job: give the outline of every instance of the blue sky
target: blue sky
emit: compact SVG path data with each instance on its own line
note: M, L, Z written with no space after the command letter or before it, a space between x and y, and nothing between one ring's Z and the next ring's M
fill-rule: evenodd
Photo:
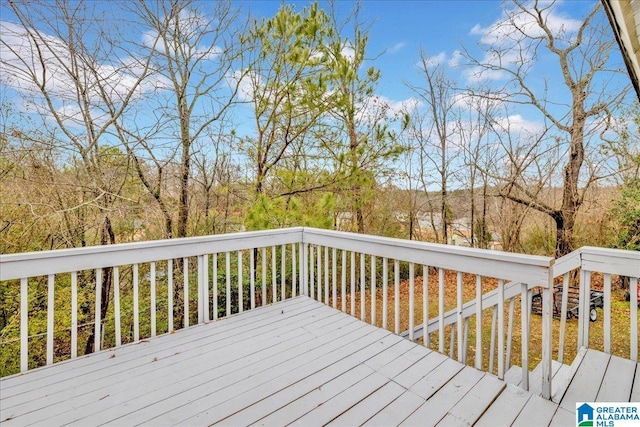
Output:
M452 66L457 52L463 47L478 59L483 58L482 45L486 47L491 43L503 40L493 27L505 17L504 7L513 7L513 3L494 0L474 1L461 0L439 1L422 0L406 1L384 1L366 0L362 2L361 21L371 24L368 54L373 59L370 64L381 70L381 78L376 89L377 94L399 109L411 103L415 95L405 83L424 85L424 78L419 69L420 49L445 67L448 77L454 80L461 88L480 83L487 84L502 82L498 75L479 81L473 79L473 68L460 61L458 66ZM596 0L557 1L548 17L553 29L565 28L569 34L574 34L581 21L600 1ZM551 92L562 103L569 99L570 95L560 76L557 57L542 50L534 64L533 83L539 85L548 84ZM515 106L508 114L511 124L526 131L536 131L542 128L540 113L527 106ZM272 16L283 3L276 1L249 1L238 3L258 16ZM616 44L610 59L613 68L625 69ZM614 86L615 90L630 85L627 73L620 73ZM347 13L353 8L354 2L346 1L336 1L337 8ZM310 2L304 1L288 2L301 11ZM597 19L607 21L602 9ZM321 1L320 5L327 8L327 3ZM614 37L610 32L607 37ZM558 114L565 114L566 110Z
M420 84L423 78L417 65L421 48L436 61L446 67L449 77L455 79L461 88L473 83L473 69L461 63L456 67L451 63L462 46L481 59L483 54L478 45L500 41L501 36L492 26L504 18L503 6L511 7L511 3L494 0L480 1L451 0L447 1L382 1L366 0L362 3L361 20L366 24L370 24L368 55L374 59L369 63L381 71L381 78L375 92L399 108L415 96L405 83ZM597 4L598 0L558 1L549 17L555 28L564 27L570 32L579 25L579 21ZM283 3L278 1L237 0L235 4L256 17L272 17ZM548 62L548 56L541 55L535 65L535 78L548 77L552 92L560 90L557 61ZM515 118L521 128L535 129L541 119L540 114L534 115L530 109L520 106L507 113ZM4 24L15 22L7 5L0 5L0 21ZM620 54L616 47L612 53L611 60L613 67L624 69ZM337 8L346 14L352 10L354 3L347 1L336 1ZM239 132L246 135L252 132L247 127L250 122L241 113L237 119L243 129ZM629 86L629 80L625 73L620 73L616 82L617 87ZM17 95L14 99L21 101L15 84L8 90L3 90L5 96ZM117 85L127 88L127 77L116 75ZM295 5L300 12L310 1L286 2ZM146 94L154 93L152 80L142 91ZM131 36L138 42L147 34L142 32ZM107 8L109 3L91 3ZM58 81L58 87L64 90L64 81ZM327 7L327 2L320 1L321 7ZM602 11L598 19L606 19ZM2 35L8 40L9 31ZM493 76L493 80L500 81L499 76ZM143 30L134 27L134 32ZM14 36L20 33L17 29Z
M412 97L412 92L404 83L420 83L420 73L417 65L421 48L428 54L446 64L463 46L475 55L482 57L477 45L483 39L483 33L503 17L503 7L511 4L495 0L442 0L438 1L432 0L364 0L362 4L361 21L371 25L368 55L374 59L369 63L381 70L381 77L376 93L398 103ZM562 22L573 23L591 10L598 0L580 0L568 1L562 0L556 3L553 15ZM283 2L277 1L236 0L235 5L257 17L269 17L274 15ZM447 67L451 76L457 79L461 87L468 83L469 68L462 65L455 69ZM538 73L556 76L557 63L545 64L544 60L537 65ZM336 1L337 9L347 14L353 9L354 1ZM2 14L0 21L16 22L6 5L1 7ZM286 1L285 4L294 4L297 10L302 10L310 1ZM612 56L612 62L622 65L621 57L616 48ZM328 8L327 2L321 1L320 6Z
M478 30L488 28L502 17L504 2L496 0L396 0L365 0L362 4L361 18L364 22L371 23L370 37L368 51L370 56L376 59L371 63L382 71L377 93L397 102L412 96L411 91L403 82L420 82L420 76L417 64L421 47L429 56L444 58L447 62L462 45L472 52L479 52L477 45L481 38ZM554 14L567 22L585 15L593 8L597 0L558 1ZM257 15L270 16L276 13L282 3L278 1L246 1L241 3ZM338 8L347 11L351 10L354 3L350 1L337 1ZM551 63L546 65L542 63L540 67L547 70L550 76L555 72L556 64ZM297 10L302 10L309 2L286 1L285 4L294 4ZM464 68L460 66L457 72L461 84L465 83ZM621 63L621 57L617 49L612 56L613 61ZM326 6L325 1L319 4Z
M463 1L459 0L441 1L411 0L383 1L369 0L362 3L361 20L371 25L368 50L370 58L375 58L371 63L383 72L377 93L398 101L411 96L410 91L402 82L415 80L418 74L416 64L419 58L419 51L422 47L430 54L436 55L444 51L448 56L461 47L459 43L471 44L470 31L476 24L487 26L497 19L501 12L501 2L490 0ZM282 3L278 1L246 1L241 4L257 15L268 16L275 14ZM348 1L337 1L337 7L347 12L352 9L354 2ZM297 10L301 10L311 2L286 1L285 4L294 4ZM326 1L319 4L326 6Z

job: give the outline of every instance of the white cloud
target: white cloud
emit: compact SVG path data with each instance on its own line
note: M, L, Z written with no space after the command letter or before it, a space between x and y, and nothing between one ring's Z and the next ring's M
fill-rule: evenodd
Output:
M535 13L529 13L516 7L504 11L499 19L486 27L477 24L470 30L470 34L480 37L479 43L489 48L480 63L493 67L509 68L522 64L526 64L532 60L532 55L522 43L525 38L532 39L546 37L545 33L536 20ZM560 42L569 41L574 37L582 22L557 12L557 7L552 6L542 9L542 18L556 40ZM463 73L469 82L474 83L486 80L502 80L509 76L504 71L483 69L479 67L473 67ZM459 64L459 59L453 63Z
M388 113L392 117L396 117L402 115L406 113L410 113L418 108L421 104L417 99L413 98L409 98L404 100L396 101L389 99L384 98L389 108Z
M471 29L470 34L481 36L480 43L487 45L504 46L512 43L521 37L525 36L529 38L537 38L545 35L544 31L538 24L535 17L531 13L527 13L517 8L505 10L499 19L487 27L483 27L477 24ZM581 24L581 21L556 13L556 7L550 7L543 10L542 17L544 21L556 39L569 39L574 36Z
M406 44L404 42L401 42L397 43L393 46L387 49L387 52L392 54L397 52L404 48Z
M344 44L346 45L342 47L341 51L341 55L345 58L349 60L352 63L355 57L355 50L352 45L348 44Z
M178 21L174 28L169 28L165 37L170 47L176 47L180 42L188 46L188 50L192 56L205 60L213 60L221 54L222 50L219 46L202 44L197 45L195 40L200 37L203 32L207 31L207 28L210 24L205 16L194 10L189 10L185 9L180 11ZM165 40L159 38L157 30L150 30L143 33L141 37L143 45L152 48L161 53L166 53ZM179 42L178 42L171 37L175 31L181 35Z
M455 93L452 98L452 105L458 108L467 110L472 109L474 103L474 99L472 96L465 93Z
M83 58L75 70L79 75L74 77L69 71L74 69L70 49L64 40L42 33L35 33L36 43L25 29L10 22L0 21L0 31L2 38L0 45L0 58L2 58L2 73L0 73L0 82L24 95L38 95L41 90L39 86L41 84L60 109L64 103L78 103L75 95L76 77L82 82L92 104L97 105L101 103L101 95L98 90L98 85L102 85L114 103L136 88L135 96L139 98L150 92L167 89L170 83L164 78L156 75L146 77L139 86L135 86L145 72L141 62L131 57L122 59L112 58L111 63L93 63L93 58ZM84 67L84 61L91 63L92 68Z
M502 80L506 79L508 75L505 71L499 70L492 70L486 69L482 67L471 67L463 71L463 75L469 83L479 83L483 81L490 80Z
M433 68L445 62L446 58L446 52L440 52L439 54L425 58L420 61L418 65L420 69L428 68Z
M2 71L1 75L2 83L22 93L35 93L39 91L38 85L34 83L31 74L39 78L44 77L46 81L40 82L52 93L59 96L64 96L67 89L72 82L65 78L64 66L68 66L70 62L66 53L66 48L62 41L53 37L41 35L42 41L47 44L49 48L43 47L39 55L31 39L23 28L10 22L0 21L0 31L2 38L0 45L0 58L2 58ZM60 57L62 61L57 61L56 56ZM46 67L47 73L42 73Z
M141 35L143 45L150 48L155 48L158 52L164 53L165 51L163 43L159 39L157 31L153 30L149 30L145 32Z
M413 98L397 101L393 100L381 95L374 95L365 99L359 107L356 117L358 121L366 123L374 123L377 121L387 119L396 119L407 113L411 113L421 105L417 99Z
M456 68L461 65L463 58L464 58L462 54L459 50L455 50L452 55L452 56L448 61L448 65L453 68Z
M501 131L503 130L512 134L529 135L535 135L542 131L544 127L541 123L529 121L525 119L520 114L516 114L505 117L498 117L495 121Z
M238 99L243 102L248 102L253 101L255 93L255 89L262 85L262 79L257 73L249 71L236 70L229 74L224 78L231 89L237 88Z

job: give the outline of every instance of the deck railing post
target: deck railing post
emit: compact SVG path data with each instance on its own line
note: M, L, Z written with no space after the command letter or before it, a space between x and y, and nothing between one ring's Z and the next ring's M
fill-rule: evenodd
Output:
M101 301L102 279L102 268L98 268L95 273L96 277L95 292L95 303L94 322L95 320L94 329L94 352L100 351L101 323Z
M26 372L28 369L28 278L20 278L21 289L20 292L20 368L21 372Z
M71 272L71 359L77 357L77 341L78 336L77 332L78 326L78 301L77 272Z
M580 273L579 307L578 316L579 329L578 330L578 350L582 347L589 347L589 323L590 301L591 279L591 272L581 268Z
M637 276L629 279L630 305L630 359L635 362L638 362L638 305L635 301L633 297L637 292L638 280Z
M541 363L542 385L542 397L548 400L551 400L552 380L552 357L553 341L552 337L553 315L553 275L551 266L548 267L548 279L543 291L542 300L542 358ZM523 370L528 368L523 366Z
M204 266L203 259L202 255L198 255L198 284L197 282L198 289L198 301L197 299L198 307L198 324L204 323L204 285L202 282L204 275Z
M308 288L309 283L308 282L308 245L303 242L301 246L301 252L302 260L300 268L301 272L301 281L300 279L301 293L304 295L309 295Z
M531 307L529 299L528 284L521 284L521 291L521 352L522 378L521 385L524 390L529 390L529 345L530 325L529 314L530 316Z
M204 318L203 321L207 323L209 322L210 318L209 293L209 255L205 253L202 257L202 291L202 302Z

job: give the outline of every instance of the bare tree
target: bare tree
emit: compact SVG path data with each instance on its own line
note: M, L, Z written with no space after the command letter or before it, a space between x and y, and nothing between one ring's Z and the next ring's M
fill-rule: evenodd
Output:
M122 53L123 44L118 41L121 34L130 30L97 19L96 3L74 2L26 2L10 1L9 6L18 23L2 22L3 37L0 42L4 83L19 91L39 116L40 130L35 129L31 131L43 144L51 144L65 155L64 161L72 164L78 172L76 185L82 188L83 199L74 206L59 207L60 212L81 211L88 205L100 212L99 244L117 243L111 217L119 201L128 174L114 173L112 159L113 149L110 134L114 124L129 107L133 99L143 89L141 85L147 75L149 63L144 61L133 64ZM111 269L103 269L101 317L107 312L111 282ZM93 347L95 337L92 333L87 343L87 352ZM112 101L109 105L103 101L106 93ZM101 5L108 9L111 5Z
M118 121L118 128L121 138L129 142L127 146L131 154L135 156L137 171L145 187L159 204L165 218L165 229L168 237L184 237L188 234L189 214L189 194L194 144L215 126L223 126L226 122L222 119L227 111L234 103L238 88L237 82L229 79L241 57L241 36L245 23L241 20L239 11L229 0L200 4L190 1L157 1L130 4L132 13L139 18L148 29L143 36L143 45L138 48L147 53L155 74L162 77L160 81L161 91L156 98L158 104L154 107L158 129L144 129L128 127L126 121ZM173 231L173 216L162 193L162 175L165 171L169 159L177 161L179 189L177 219ZM147 171L141 166L141 157L151 159L154 169ZM158 158L158 153L164 153L165 159ZM224 131L218 127L217 132ZM148 104L143 108L150 109Z
M477 246L483 248L487 247L489 235L488 219L489 199L494 195L490 188L490 178L489 171L494 171L497 152L493 130L494 119L496 107L494 102L489 99L469 96L458 97L457 103L463 104L464 114L460 116L455 125L458 144L463 159L464 169L460 171L461 175L460 180L465 180L469 195L470 233L469 242L472 247ZM478 207L478 186L480 190L480 206Z
M432 214L432 227L437 240L445 243L449 242L450 234L449 225L452 218L449 205L449 185L452 176L456 171L452 150L456 150L456 143L453 139L454 125L458 119L458 109L456 105L456 89L453 81L446 77L443 65L436 62L422 50L420 54L420 72L424 80L423 85L415 85L407 84L416 95L418 100L426 106L424 110L416 111L410 123L410 132L415 145L415 149L419 152L420 177L422 190L428 194L430 187L438 190L440 195L438 208L440 219L437 223ZM428 181L431 175L430 170L436 170L436 180Z
M234 193L238 191L238 180L237 166L234 161L231 150L236 140L236 136L223 133L209 134L207 140L201 142L200 147L195 153L193 160L195 171L193 179L202 195L199 199L201 203L201 209L196 210L196 215L200 216L201 221L195 220L196 228L206 234L227 233L230 229L230 214L233 208L232 203L234 198ZM203 226L197 226L200 221Z
M573 237L576 219L589 186L602 177L596 169L588 167L593 159L588 159L589 149L598 143L599 135L606 130L612 113L624 99L629 87L614 87L611 77L620 70L611 66L609 54L615 42L608 24L602 16L600 2L580 21L555 19L556 2L539 2L527 3L515 1L515 6L505 9L505 18L483 31L485 57L478 59L466 54L474 66L472 72L476 79L495 78L503 82L498 95L487 95L494 99L515 106L533 108L544 123L537 139L539 144L547 146L556 144L560 158L562 196L558 204L548 204L521 182L518 175L503 177L501 195L517 203L528 206L552 217L556 226L556 255L560 256L573 251ZM557 78L553 80L535 68L537 57L543 55L555 58ZM510 159L517 159L516 152L510 152Z

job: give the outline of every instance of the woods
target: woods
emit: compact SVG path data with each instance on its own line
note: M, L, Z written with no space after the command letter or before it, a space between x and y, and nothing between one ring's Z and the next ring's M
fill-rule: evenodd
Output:
M637 112L627 94L631 85L620 84L612 57L614 41L598 3L579 21L572 19L561 25L552 20L554 4L506 4L503 17L490 27L477 29L484 54L474 53L462 46L454 65L428 55L425 45L416 55L418 82L405 83L415 96L398 104L376 94L381 75L367 41L376 26L361 19L361 5L329 3L326 10L316 3L300 9L284 4L274 17L255 19L238 3L161 2L95 4L86 2L26 4L13 1L2 7L14 18L2 22L2 134L1 141L2 229L0 239L3 253L8 253L307 224L353 231L483 247L497 241L504 250L549 253L547 245L526 245L524 233L549 232L544 215L553 220L555 255L561 255L592 238L580 222L593 221L594 209L609 238L597 244L613 245L629 220L625 203L637 203L633 190L638 171ZM538 56L552 56L563 90L551 92L535 71ZM471 77L464 86L451 72L463 64ZM527 122L519 111L526 111L536 122ZM125 14L131 19L102 19Z

